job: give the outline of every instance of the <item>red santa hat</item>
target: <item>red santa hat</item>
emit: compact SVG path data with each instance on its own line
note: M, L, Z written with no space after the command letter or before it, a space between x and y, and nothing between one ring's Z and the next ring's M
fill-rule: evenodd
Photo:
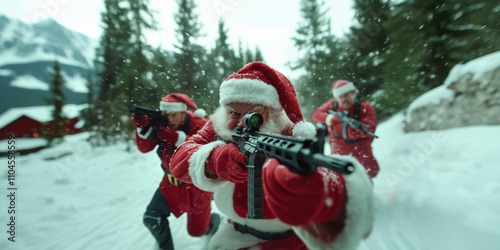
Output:
M163 98L160 103L160 111L177 112L184 112L188 110L188 108L194 110L195 116L201 118L205 117L206 113L204 109L198 109L197 105L196 105L188 95L181 93L170 93Z
M332 83L332 93L335 98L337 98L343 94L344 94L351 91L358 91L352 82L345 80L337 80Z
M220 86L220 98L219 102L223 106L232 102L248 103L253 104L258 104L279 110L283 110L288 118L296 125L293 132L295 136L310 137L316 135L315 127L311 123L305 122L299 104L294 87L288 79L284 75L265 64L261 62L253 62L245 66L237 72L229 76Z

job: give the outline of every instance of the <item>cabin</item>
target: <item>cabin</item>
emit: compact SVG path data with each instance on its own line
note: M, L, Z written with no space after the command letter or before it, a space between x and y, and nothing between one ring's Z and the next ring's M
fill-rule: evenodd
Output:
M22 154L28 153L42 149L45 147L42 131L42 126L46 123L49 127L53 127L52 114L53 107L49 106L36 106L34 107L12 108L0 115L0 141L9 140L9 135L13 135L17 140L22 139L25 145L31 145L16 152ZM63 125L64 135L73 134L82 132L79 122L80 111L89 105L83 104L79 105L73 104L68 104L63 107L63 114L68 118L68 122ZM0 154L6 150L0 149Z

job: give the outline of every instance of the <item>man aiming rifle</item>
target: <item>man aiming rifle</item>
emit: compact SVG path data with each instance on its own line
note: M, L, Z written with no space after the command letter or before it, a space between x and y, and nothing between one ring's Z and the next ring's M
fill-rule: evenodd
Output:
M371 144L374 138L378 138L374 133L376 128L377 122L374 108L367 102L357 98L358 91L352 82L344 80L337 80L332 83L332 93L334 98L330 99L315 110L312 115L313 120L327 125L330 133L331 153L337 155L352 155L364 166L369 177L374 178L377 174L379 170L379 166L372 152Z
M228 77L220 86L220 105L203 128L178 148L172 157L171 166L172 174L180 180L214 193L214 200L220 211L226 215L217 232L210 241L209 249L321 249L355 249L359 242L368 235L373 221L374 203L372 186L362 166L353 157L347 156L326 157L315 140L316 132L314 125L304 121L294 87L285 76L261 62L252 62ZM244 118L250 111L262 115L262 122ZM352 163L352 169L341 164L329 164L330 160ZM324 167L329 165L338 167L339 173ZM245 154L239 151L237 144L241 142ZM254 123L256 127L245 127L245 123ZM263 189L248 190L260 186L260 180ZM351 174L340 174L345 170ZM254 200L249 194L254 194Z
M177 147L203 127L206 122L204 110L198 108L188 95L180 93L172 93L167 95L160 101L159 110L155 110L139 106L134 106L128 111L132 112L132 119L136 127L135 138L136 145L141 152L146 153L155 149L161 160L161 169L164 174L161 182L152 199L146 209L143 219L144 224L150 231L157 241L160 249L174 249L173 240L171 234L168 217L172 214L178 217L187 212L187 231L192 236L213 235L220 224L220 216L216 213L211 214L212 193L206 192L189 183L185 183L175 178L170 171L170 158ZM188 109L195 110L194 113Z

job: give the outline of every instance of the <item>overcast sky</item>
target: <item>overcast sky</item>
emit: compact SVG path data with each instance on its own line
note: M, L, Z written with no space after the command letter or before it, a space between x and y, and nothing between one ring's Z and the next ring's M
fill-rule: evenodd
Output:
M224 18L226 26L229 30L229 39L235 49L240 39L243 46L247 46L254 50L255 46L259 46L265 59L268 64L286 75L291 74L285 63L293 60L297 56L297 52L293 45L291 38L295 33L298 23L301 19L300 12L299 0L196 0L197 7L196 11L203 26L202 31L206 36L198 41L203 45L212 47L217 36L217 24L220 17ZM100 23L100 14L104 9L102 0L18 0L14 1L3 1L0 13L12 18L16 18L28 23L37 22L46 18L52 18L70 29L77 31L94 38L98 38L101 34ZM174 36L176 24L173 19L173 15L177 8L176 0L150 0L151 8L157 10L156 18L160 26L160 30L147 35L149 42L154 45L160 45L166 49L172 49L176 41ZM339 36L347 31L353 19L352 0L326 0L327 5L330 9L329 13L332 20L332 28L334 33Z

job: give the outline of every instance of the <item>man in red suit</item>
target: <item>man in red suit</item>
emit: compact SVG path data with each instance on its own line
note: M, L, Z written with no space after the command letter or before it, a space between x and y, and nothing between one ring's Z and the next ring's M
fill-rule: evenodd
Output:
M139 119L132 117L136 126L135 141L139 150L144 153L151 151L158 146L157 152L161 160L161 167L165 174L144 215L144 223L156 239L161 249L174 249L168 219L171 212L177 217L187 212L187 225L188 233L193 236L198 236L215 233L220 222L218 214L211 214L212 193L201 190L192 184L177 180L170 172L170 159L175 149L200 129L207 121L204 117L207 113L202 109L198 109L196 105L188 95L180 93L170 93L160 101L160 110L162 114L162 125L150 126L146 114ZM187 109L195 109L194 113Z
M351 175L343 176L330 170L320 167L313 173L302 175L292 173L275 159L266 159L262 170L263 193L263 219L255 219L247 218L248 207L246 158L231 141L237 127L242 127L242 117L250 111L261 113L265 122L259 131L298 137L314 137L317 131L312 124L304 121L293 85L279 72L260 62L255 62L247 65L227 78L220 86L220 106L211 117L204 127L177 149L172 158L171 167L172 174L182 181L192 183L201 189L214 193L214 199L219 210L227 216L222 222L219 229L210 242L209 249L308 249L355 249L359 242L370 232L373 220L373 190L368 177L359 163L351 156L338 156L353 162L355 170Z
M379 170L379 166L372 152L371 144L374 138L371 134L366 134L360 129L354 129L348 126L347 135L345 139L342 130L345 125L338 117L328 112L331 110L340 113L348 111L349 117L369 126L369 131L375 132L377 121L374 108L367 102L357 98L358 91L352 82L345 80L337 80L332 83L332 91L333 97L314 111L312 115L312 119L318 122L325 123L328 127L330 133L331 153L341 155L352 155L364 166L369 177L372 178L376 176Z

